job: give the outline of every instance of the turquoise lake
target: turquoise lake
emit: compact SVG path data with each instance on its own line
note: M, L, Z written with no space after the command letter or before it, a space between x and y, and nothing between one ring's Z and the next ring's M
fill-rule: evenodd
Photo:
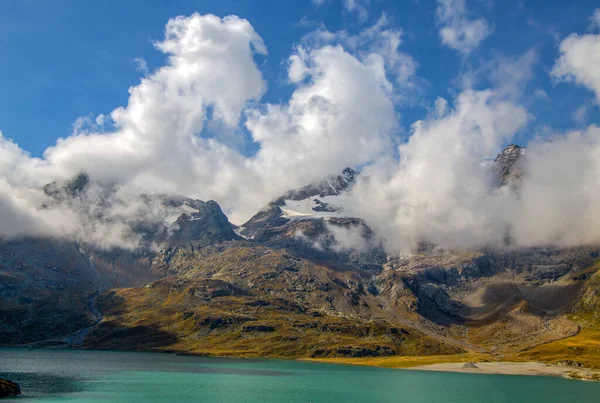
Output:
M165 354L62 350L18 349L0 349L0 377L18 382L23 390L24 395L7 401L30 402L228 402L261 403L279 402L298 403L402 402L411 403L468 402L544 402L600 402L600 383L578 381L547 377L484 375L399 370L278 360L243 360L180 356Z

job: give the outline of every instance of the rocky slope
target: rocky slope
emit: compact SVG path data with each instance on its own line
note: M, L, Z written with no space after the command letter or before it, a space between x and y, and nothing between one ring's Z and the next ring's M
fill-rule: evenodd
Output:
M78 242L55 238L31 238L0 241L0 344L17 345L41 342L45 345L64 344L67 337L99 320L95 306L96 296L107 289L142 286L163 276L160 265L154 264L158 253L166 260L172 249L191 240L203 245L239 238L217 203L172 196L139 196L137 202L145 206L152 206L153 215L140 216L118 216L110 209L118 211L123 202L116 197L114 188L95 184L84 173L64 183L50 183L42 189L48 196L48 202L39 208L70 207L81 221L89 224L84 230L94 231L96 226L120 220L130 237L140 241L135 249L115 246L102 247L83 241Z
M156 349L189 353L246 356L299 356L310 357L347 356L381 356L398 354L453 353L462 350L429 337L412 327L391 320L374 288L367 289L363 278L367 273L355 271L342 271L292 255L288 252L244 242L229 242L198 250L193 243L177 251L168 265L169 276L142 288L116 290L103 296L101 304L106 317L86 340L86 345L94 348ZM403 307L389 311L401 312Z
M43 188L50 201L43 208L67 205L83 220L96 223L122 223L138 243L135 248L100 248L90 243L48 239L17 240L0 242L0 344L13 345L43 341L47 346L78 338L86 348L169 351L230 356L349 357L470 353L552 360L568 359L575 352L561 344L574 339L577 352L595 351L592 341L600 332L597 310L599 303L598 248L583 247L567 249L543 248L519 250L442 251L426 246L406 256L387 256L367 223L350 215L344 205L359 173L349 169L340 174L277 197L239 229L230 223L216 203L171 196L134 196L137 214L123 215L124 196L114 187L95 184L83 174L66 183L54 183ZM499 185L518 186L524 149L510 144L491 166ZM600 365L600 357L590 353L585 365ZM340 239L350 237L358 247L349 247Z
M239 228L240 234L246 238L273 248L285 248L290 249L303 256L324 261L329 261L333 264L344 265L376 272L380 271L387 258L386 254L369 227L363 220L348 215L344 205L359 173L347 167L340 175L327 177L323 180L295 190L291 190L270 203ZM349 248L336 238L336 233L340 237L350 237L360 240L360 248Z

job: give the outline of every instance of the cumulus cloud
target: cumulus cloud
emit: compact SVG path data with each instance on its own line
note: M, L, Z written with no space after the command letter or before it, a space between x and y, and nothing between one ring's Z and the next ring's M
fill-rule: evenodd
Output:
M324 172L331 173L341 172L344 167L368 163L388 149L391 143L390 134L396 129L396 118L393 104L388 93L390 82L386 79L383 58L373 57L363 62L347 52L340 46L326 46L321 48L309 50L301 48L291 59L290 80L295 81L298 86L287 105L270 104L259 110L251 110L248 114L246 125L255 140L261 144L261 148L249 162L254 172L261 172L273 188L278 188L282 192L293 183L299 184L303 181L320 179Z
M439 33L441 40L444 45L461 53L467 55L477 48L484 39L493 32L484 18L470 18L467 8L466 0L437 0L437 20L440 27Z
M174 18L166 26L164 40L155 43L156 48L168 56L167 63L132 87L127 105L113 110L109 115L87 116L78 119L73 126L73 133L45 151L43 159L31 158L15 144L1 137L0 176L11 183L11 189L37 189L39 198L21 209L35 217L44 201L39 187L53 180L65 180L84 171L95 181L120 187L121 192L133 195L159 193L180 194L204 200L216 199L235 222L241 222L278 194L344 168L367 163L390 148L392 134L398 127L392 98L394 90L383 49L362 54L356 49L347 49L339 44L302 44L290 56L289 77L295 88L288 102L277 104L261 104L257 102L265 91L266 84L254 58L267 53L266 46L248 21L232 16L223 18L197 14ZM242 124L258 147L256 154L244 155L224 137L243 135ZM88 239L95 240L99 231L70 229L78 238L83 232ZM70 232L57 224L51 227L60 235ZM15 235L2 228L4 235Z
M560 56L556 62L551 72L552 76L559 81L573 82L585 87L594 92L598 101L600 102L600 34L592 34L580 35L573 33L565 38L560 44L559 48L560 52ZM596 10L596 15L600 15L600 10Z
M512 233L517 244L524 245L554 244L565 245L594 244L600 242L599 219L596 207L600 199L600 188L597 181L600 170L600 128L593 125L584 130L571 132L566 135L555 136L550 142L535 143L528 149L525 170L526 174L520 191L518 209L513 221Z
M396 252L410 249L424 240L446 248L481 247L492 243L500 245L505 234L502 220L501 205L495 198L489 170L482 162L492 156L504 143L512 138L527 122L529 116L523 108L504 99L492 90L479 91L465 90L453 101L454 107L450 108L446 102L439 101L438 113L425 120L414 123L409 140L398 147L399 160L379 161L365 169L361 179L353 191L355 204L352 209L374 227L375 231L382 236L388 249Z
M570 245L600 241L594 208L600 200L597 178L600 173L600 129L595 126L528 146L520 186L499 186L489 160L533 119L520 103L538 57L533 50L519 57L497 55L480 70L488 89L465 85L455 99L438 98L425 118L413 123L406 139L399 143L399 117L396 107L415 84L417 63L401 50L402 34L384 14L378 21L355 34L318 29L297 44L287 62L288 80L294 91L285 103L260 103L267 86L255 59L268 54L265 44L248 21L235 17L193 14L168 21L164 39L155 43L156 48L168 56L165 65L144 76L129 92L128 103L106 115L81 117L73 126L73 133L45 151L43 158L33 158L0 133L0 236L55 235L91 242L104 247L139 245L141 234L132 230L140 219L152 223L173 220L173 212L161 202L157 194L179 194L203 200L216 199L234 222L242 222L271 200L288 190L339 172L347 166L365 166L345 212L368 222L390 252L406 251L425 241L444 248L479 248L490 246ZM582 59L581 54L597 54L587 44L598 40L596 35L570 36L560 46L561 55L552 73L557 77L581 83L596 91L593 57ZM87 191L73 200L58 203L40 188L50 181L68 179L83 171L93 179ZM338 251L368 248L358 228L333 228L328 229ZM438 14L443 24L451 29L455 21L471 23L462 1L440 0ZM456 49L466 54L476 45L473 34L457 35ZM249 155L241 152L234 138L243 137L255 143L256 151Z
M324 25L304 36L304 42L313 47L321 47L327 45L337 45L342 47L365 62L371 59L381 58L387 75L394 85L388 87L395 90L395 101L410 96L411 92L418 89L419 80L416 74L418 63L413 57L401 50L404 32L399 28L395 27L389 17L385 13L371 26L367 26L356 34L351 34L345 30L334 32L328 31ZM294 76L302 73L301 64L291 63L294 70ZM291 62L297 61L293 55Z

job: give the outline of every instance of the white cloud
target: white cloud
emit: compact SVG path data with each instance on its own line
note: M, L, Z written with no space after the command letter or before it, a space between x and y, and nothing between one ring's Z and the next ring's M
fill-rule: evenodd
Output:
M544 89L539 88L534 91L534 95L536 99L545 100L547 100L546 101L550 99L547 93Z
M490 35L492 31L487 22L484 18L470 18L468 13L466 0L437 0L437 19L440 27L439 34L443 44L466 55L472 52L486 37Z
M570 246L584 244L597 244L600 240L600 215L596 209L600 200L600 187L597 179L600 174L600 128L593 125L582 131L576 131L556 137L547 142L534 144L528 149L525 169L526 176L519 194L518 207L512 221L512 233L516 244L526 246L545 244L554 244Z
M395 27L385 13L376 22L376 23L363 29L355 35L350 34L346 31L331 32L322 26L304 37L304 42L313 47L321 47L327 45L339 45L362 61L367 62L371 59L379 58L383 59L385 71L397 92L394 96L395 100L403 99L411 95L411 91L417 90L419 81L416 76L418 64L411 56L401 51L403 31ZM300 74L302 70L294 70L295 75ZM300 69L302 65L295 65L294 69Z
M364 230L366 228L362 225L339 226L326 223L326 227L329 234L333 239L333 242L331 247L333 251L338 252L357 251L362 252L373 246L365 237Z
M343 0L344 7L347 11L352 13L356 13L359 19L359 20L363 22L367 20L368 16L368 5L370 4L370 0Z
M501 96L505 96L512 99L520 97L524 92L534 75L534 67L538 58L537 52L531 49L524 54L518 57L513 57L501 55L497 56L488 64L489 76L492 85Z
M260 110L250 111L246 124L254 139L261 147L255 157L249 162L255 172L260 172L272 187L282 192L289 188L321 178L323 174L340 172L345 166L354 166L366 163L388 150L391 143L390 136L396 128L396 118L393 104L387 90L390 85L385 76L382 58L373 58L363 62L348 53L341 46L327 46L314 49L300 48L293 57L289 73L291 81L296 81L298 86L287 104L279 105L270 104ZM301 70L304 81L298 82L299 74Z
M552 76L559 81L574 82L587 88L595 93L598 101L600 101L600 34L595 35L591 34L584 35L580 35L573 33L563 40L559 45L560 55L551 72Z
M254 60L255 53L266 54L266 47L249 22L234 16L220 18L210 15L195 15L173 18L166 26L165 39L154 45L168 56L167 63L132 87L127 105L113 110L110 115L86 116L76 120L71 136L62 139L45 151L43 160L31 158L16 145L2 138L0 145L0 178L9 178L4 195L11 198L11 211L16 206L36 218L45 199L38 187L54 179L67 179L80 172L87 172L92 179L119 185L121 199L141 193L176 193L205 200L216 199L235 222L243 221L274 197L287 190L350 166L364 164L390 149L391 135L397 128L396 116L391 95L393 85L386 76L386 59L374 51L363 57L338 46L307 44L297 49L290 58L289 78L297 86L289 102L263 105L256 103L265 91L266 84ZM68 234L94 241L127 228L103 228L100 222L93 228L62 228L60 222L48 225L58 234ZM241 118L259 149L255 155L243 155L219 131L232 135L240 134ZM14 202L22 199L23 188L38 195L25 204ZM12 232L2 228L0 234L8 235ZM116 211L113 217L121 217L122 211Z
M600 29L600 8L599 8L595 10L591 18L591 24L590 29Z
M0 135L0 236L52 234L86 240L103 246L135 244L129 220L137 216L159 220L170 214L158 203L139 200L139 193L172 193L219 202L234 222L241 222L284 191L340 171L347 166L365 166L347 212L364 219L377 231L391 251L406 251L425 239L443 248L472 248L504 245L508 235L515 245L571 244L600 241L600 217L595 210L600 201L600 128L594 127L530 145L525 162L522 188L517 194L511 186L498 187L486 162L527 125L531 117L519 103L538 55L531 51L520 57L498 56L481 69L493 86L482 91L467 87L451 101L439 97L426 118L413 124L408 139L399 146L395 137L398 128L397 101L414 84L416 61L400 51L402 32L392 27L384 14L376 24L354 35L320 29L300 42L289 58L288 77L294 91L288 101L270 104L259 103L267 87L254 58L268 51L248 21L233 16L224 18L195 14L169 20L164 40L155 45L169 57L166 63L129 90L128 104L108 114L77 119L72 134L45 151L43 159L34 158ZM106 195L94 184L80 201L40 209L50 201L38 187L52 180L69 178L80 172L88 172L92 179L110 184L113 192ZM554 71L556 76L594 87L593 58L582 60L579 53L592 51L578 41L587 37L571 36ZM339 248L361 249L365 246L355 230L334 233ZM258 150L252 155L243 155L229 138L241 135L244 128ZM94 217L103 205L102 219L86 221L80 217Z
M575 123L581 125L585 123L586 116L588 111L588 106L589 105L585 104L576 109L572 116Z
M366 169L353 193L356 204L352 208L352 212L365 219L384 239L388 249L394 251L403 251L412 248L421 241L426 240L436 245L448 248L482 247L488 244L500 245L504 234L504 224L501 204L496 201L488 168L481 164L484 160L494 155L503 143L511 139L527 122L529 116L523 108L505 100L492 90L478 91L466 90L454 100L455 109L450 109L445 101L437 102L437 114L424 121L414 123L409 140L398 148L400 160L380 160Z
M136 66L137 70L143 74L145 76L147 76L149 72L148 66L146 60L140 57L133 59L133 61Z

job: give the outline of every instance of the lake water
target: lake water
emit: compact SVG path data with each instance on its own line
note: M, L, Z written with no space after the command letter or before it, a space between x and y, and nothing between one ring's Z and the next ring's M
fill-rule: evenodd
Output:
M18 349L0 349L0 377L15 381L22 386L24 395L13 400L21 402L174 402L312 403L399 402L413 403L468 402L526 402L530 403L575 402L600 402L600 383L544 377L485 375L400 370L275 360L242 360L179 356L163 354L62 350Z

